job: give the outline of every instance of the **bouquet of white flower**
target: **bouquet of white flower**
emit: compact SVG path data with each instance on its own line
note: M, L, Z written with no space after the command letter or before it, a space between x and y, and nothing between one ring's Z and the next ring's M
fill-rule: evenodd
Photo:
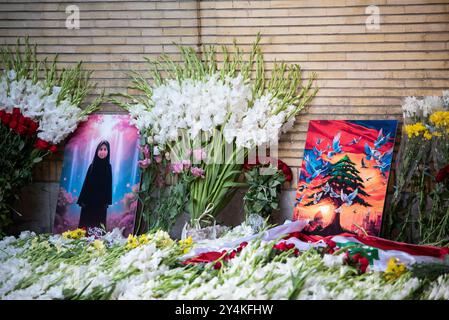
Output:
M180 47L183 63L177 64L165 55L155 61L148 60L151 66L153 83L149 83L142 75L134 72L132 88L142 91L144 96L136 97L124 94L128 102L112 99L115 103L128 110L135 125L151 144L158 144L159 150L170 151L170 157L172 172L184 181L188 180L189 197L187 208L192 224L199 226L199 222L205 222L210 217L216 216L228 201L239 184L237 180L241 174L245 157L251 149L269 144L277 145L281 133L286 131L292 127L296 116L315 96L317 89L313 87L315 74L311 75L307 83L303 86L299 65L276 64L271 72L271 78L267 81L258 36L245 63L241 49L234 45L232 52L223 46L223 63L219 64L216 58L216 48L207 46L201 49L202 55L196 53L193 48Z
M13 207L21 187L30 182L34 165L42 160L44 156L57 151L57 145L76 129L79 122L85 120L88 114L97 109L103 97L99 98L82 110L80 106L94 86L89 83L90 72L83 71L80 63L71 69L64 69L58 73L56 69L56 61L48 68L46 60L38 62L36 55L36 47L30 46L26 38L23 53L20 52L20 39L14 52L8 46L2 50L2 66L3 72L0 76L0 116L1 120L0 129L0 152L2 156L0 160L0 233L11 221L11 214L15 211ZM39 71L44 71L44 79L39 79Z

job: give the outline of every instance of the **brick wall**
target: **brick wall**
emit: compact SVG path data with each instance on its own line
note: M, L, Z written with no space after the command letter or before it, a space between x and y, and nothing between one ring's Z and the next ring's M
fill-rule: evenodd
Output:
M83 59L86 68L94 71L93 76L100 90L105 88L108 93L125 91L128 83L127 70L146 70L144 56L155 56L162 52L177 55L173 42L195 46L199 44L232 44L233 37L248 50L257 32L262 33L262 43L269 71L275 59L301 64L305 72L314 71L318 72L320 91L308 112L300 115L293 130L282 137L280 155L288 164L297 168L300 162L308 119L357 119L400 118L400 105L402 97L409 95L436 95L449 86L449 0L375 0L371 1L295 0L214 1L210 0L160 1L102 1L2 0L0 4L0 35L3 42L13 43L18 36L30 35L38 45L39 55L51 56L59 52L59 61L68 65ZM44 162L36 171L36 180L42 182L58 182L62 156L59 155ZM66 5L75 4L80 7L81 27L78 31L65 29ZM366 6L377 5L380 11L380 29L371 31L366 28ZM117 108L105 102L102 112L118 112Z

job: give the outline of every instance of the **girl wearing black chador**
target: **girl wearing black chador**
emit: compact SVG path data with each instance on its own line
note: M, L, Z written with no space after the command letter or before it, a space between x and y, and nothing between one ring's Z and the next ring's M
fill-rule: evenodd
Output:
M112 171L110 161L110 146L108 141L104 140L99 143L95 152L94 158L88 169L77 203L81 206L81 211L79 223L79 228L99 227L103 226L106 227L107 207L112 204Z

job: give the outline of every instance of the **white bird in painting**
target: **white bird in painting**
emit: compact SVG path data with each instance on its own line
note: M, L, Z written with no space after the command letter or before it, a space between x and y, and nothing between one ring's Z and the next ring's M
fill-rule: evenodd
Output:
M356 188L353 192L347 195L344 192L342 188L341 192L341 196L340 194L341 199L347 206L351 206L354 200L358 193L358 188Z

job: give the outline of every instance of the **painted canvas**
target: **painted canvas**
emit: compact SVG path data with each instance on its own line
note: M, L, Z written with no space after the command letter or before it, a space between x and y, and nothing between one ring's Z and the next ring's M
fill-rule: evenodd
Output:
M111 230L117 227L123 230L123 234L127 235L133 231L137 204L137 192L139 187L140 175L138 167L139 152L138 147L139 139L137 129L129 123L129 115L91 115L86 122L81 124L65 146L64 158L57 203L54 227L54 232L59 233L81 227L87 228L103 227L107 230Z
M397 120L312 120L309 124L303 160L300 173L293 216L294 219L309 219L309 224L304 231L310 234L325 235L332 235L344 232L356 232L364 229L369 235L379 235L392 160L397 127Z

